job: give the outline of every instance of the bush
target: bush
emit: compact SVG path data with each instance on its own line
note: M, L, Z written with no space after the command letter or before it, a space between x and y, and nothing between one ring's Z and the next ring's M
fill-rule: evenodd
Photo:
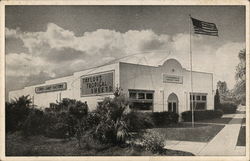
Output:
M220 110L205 110L203 111L194 111L194 120L196 121L209 119L220 118L223 114L224 113ZM186 111L181 114L182 116L183 121L192 121L192 111Z
M105 143L122 144L128 139L129 135L129 126L128 128L129 122L127 117L128 109L129 102L126 96L119 93L121 92L116 92L114 93L115 97L113 98L105 98L102 102L98 104L97 109L93 112L95 112L97 117L98 123L96 127L93 127L94 135L93 133L94 138L99 140L101 143Z
M35 135L39 135L44 134L46 127L46 123L45 125L46 117L45 119L43 111L36 109L31 109L27 118L24 122L21 129L22 134L26 137L28 136Z
M48 137L55 138L65 138L69 137L74 136L75 132L74 128L72 133L72 129L70 127L69 117L68 113L62 112L64 113L45 113L45 119L46 119L43 124L44 124L45 128L45 130L44 135Z
M152 118L151 113L141 112L131 111L131 112L127 114L128 124L129 130L133 132L137 132L141 130L142 129L153 128L155 126L153 121Z
M156 126L166 126L174 123L178 123L178 121L179 115L175 113L171 112L137 112L133 111L129 113L127 117L128 117L129 121L129 129L132 131L138 131L142 129L146 129L155 127Z
M21 129L22 125L28 116L30 111L30 108L31 100L29 97L29 95L25 96L22 96L17 99L13 100L10 102L6 102L5 106L6 118L6 131L9 132L13 132Z
M145 133L144 133L142 137L141 143L142 145L145 149L145 150L150 151L155 154L155 153L159 153L160 154L164 152L165 151L164 146L164 142L165 140L161 134L157 132L153 131L149 131Z
M237 107L237 105L233 103L224 103L220 105L220 109L222 110L224 114L229 114L236 113Z
M62 138L73 137L79 129L80 127L82 130L82 126L79 125L86 121L88 112L88 108L87 104L80 101L78 101L71 99L63 99L63 101L58 103L55 107L56 108L52 108L45 110L45 112L42 111L34 108L30 110L29 114L22 125L20 129L24 135L24 136L39 135L44 135L48 137L57 138Z
M179 115L177 113L169 112L153 112L152 114L152 118L154 122L155 125L158 126L168 125L173 123L177 123L178 121Z

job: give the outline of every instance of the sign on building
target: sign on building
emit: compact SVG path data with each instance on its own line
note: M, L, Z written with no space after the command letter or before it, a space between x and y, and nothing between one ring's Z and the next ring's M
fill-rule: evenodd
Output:
M61 83L59 83L50 85L40 86L35 88L35 92L39 94L40 93L51 92L65 90L67 89L67 83L65 82Z
M183 82L183 77L182 76L178 76L174 75L163 74L163 83L177 83L182 84Z
M104 94L113 93L114 86L113 83L114 83L113 78L113 72L108 72L110 73L96 74L98 75L85 76L81 77L81 96L90 95Z

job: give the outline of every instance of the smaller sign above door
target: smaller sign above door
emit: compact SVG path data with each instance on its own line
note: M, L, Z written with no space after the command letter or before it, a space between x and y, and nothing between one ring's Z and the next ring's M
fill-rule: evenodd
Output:
M175 83L182 84L183 82L183 77L182 76L178 76L174 75L163 74L163 83Z

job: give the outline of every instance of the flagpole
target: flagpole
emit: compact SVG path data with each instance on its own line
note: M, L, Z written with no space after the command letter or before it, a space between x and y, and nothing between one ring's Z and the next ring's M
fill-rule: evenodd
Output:
M191 40L192 36L192 29L191 18L191 14L189 14L189 22L191 23L189 23L190 39L190 66L191 82L191 93L190 97L191 95L191 99L190 102L191 100L191 104L192 120L192 126L194 129L194 114L193 99L194 95L193 94L193 82L192 67L192 38Z

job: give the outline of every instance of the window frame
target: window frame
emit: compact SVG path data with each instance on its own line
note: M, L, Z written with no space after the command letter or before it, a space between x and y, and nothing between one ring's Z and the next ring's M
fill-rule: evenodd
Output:
M190 91L189 95L190 93L190 111L192 108L191 109L192 102L194 104L195 108L194 110L196 111L207 110L207 97L208 93L197 93L195 92L191 93ZM205 107L202 109L196 109L196 104L198 103L205 103ZM201 99L205 96L206 98L206 100ZM197 97L198 95L200 99L198 101ZM194 98L192 101L191 98Z
M131 103L144 103L146 104L151 103L152 105L152 107L148 110L139 110L142 111L153 111L154 107L154 90L142 90L132 89L128 89L129 101L130 99ZM130 93L136 93L136 98L132 98L130 97ZM144 94L144 98L139 98L139 94L142 93ZM148 94L152 94L152 98L149 99L147 96Z

